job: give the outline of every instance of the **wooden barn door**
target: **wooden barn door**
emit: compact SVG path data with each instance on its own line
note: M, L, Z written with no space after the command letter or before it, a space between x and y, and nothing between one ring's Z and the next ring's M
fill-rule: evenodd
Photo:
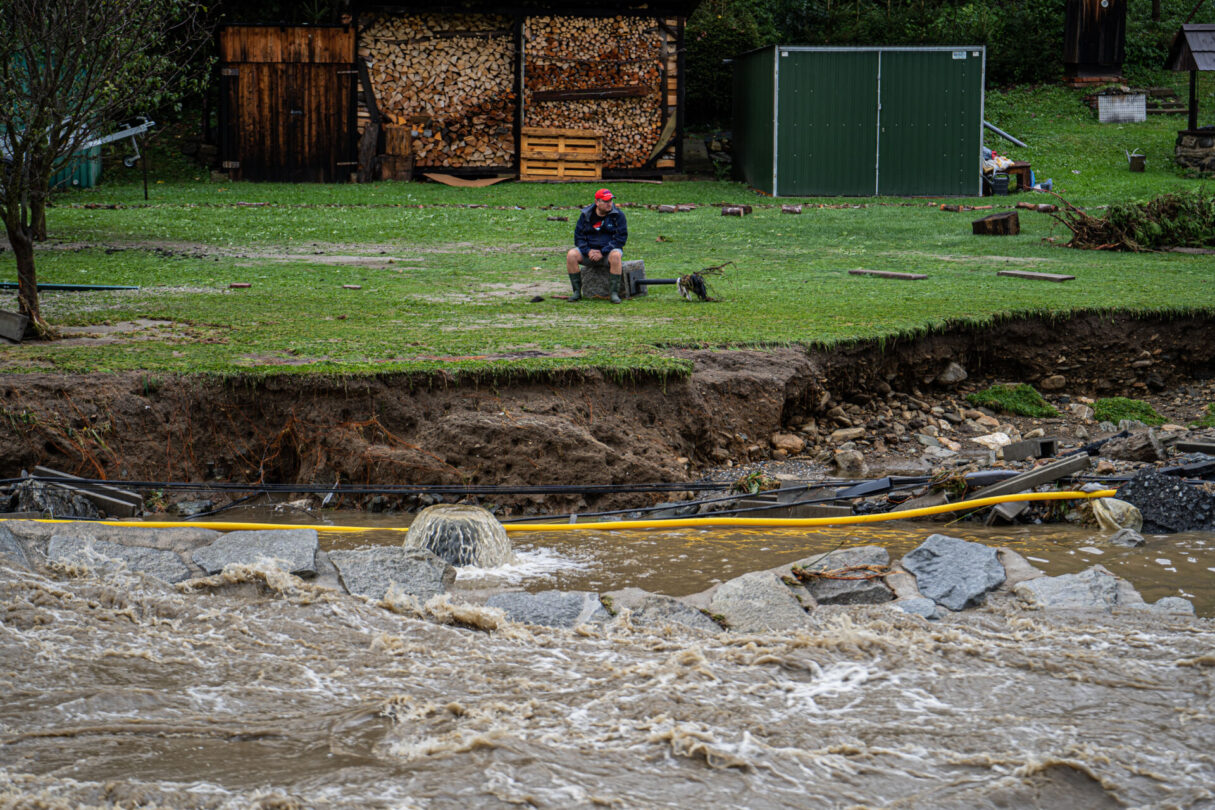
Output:
M354 65L354 30L349 27L230 26L221 32L221 117L223 165L233 180L296 182L330 182L346 180L355 167L355 127L357 75Z

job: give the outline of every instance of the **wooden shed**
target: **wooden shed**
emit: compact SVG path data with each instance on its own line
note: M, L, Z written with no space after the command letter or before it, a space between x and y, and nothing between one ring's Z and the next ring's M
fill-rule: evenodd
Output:
M349 26L228 26L221 31L221 157L233 179L347 181L358 171L361 179L383 176L407 179L415 171L456 175L519 174L529 178L580 179L663 175L682 171L684 20L700 0L619 0L597 4L535 0L506 3L474 0L438 5L417 0L351 0Z
M356 32L353 26L302 26L232 25L220 30L220 129L222 165L234 180L283 181L345 181L357 166L355 147L358 77L355 61Z
M1097 83L1119 78L1125 55L1125 41L1127 0L1066 0L1064 26L1064 62L1066 79L1076 84Z
M596 164L604 177L640 176L679 172L682 166L684 20L700 0L627 0L601 3L528 1L511 3L472 0L439 6L414 0L386 3L355 0L351 7L358 24L360 69L365 71L364 98L367 107L362 124L408 128L405 134L392 133L395 143L406 143L416 169L458 174L501 172L543 173L542 158L549 156L554 179L579 179L578 173L558 171L556 156L566 157L567 167ZM566 139L574 151L561 152L557 138ZM590 141L577 141L578 133L593 135Z
M1175 146L1175 158L1178 164L1208 174L1215 174L1215 126L1199 127L1197 76L1198 71L1215 71L1215 24L1185 24L1174 38L1165 67L1175 71L1188 71L1190 75L1187 130L1179 131Z

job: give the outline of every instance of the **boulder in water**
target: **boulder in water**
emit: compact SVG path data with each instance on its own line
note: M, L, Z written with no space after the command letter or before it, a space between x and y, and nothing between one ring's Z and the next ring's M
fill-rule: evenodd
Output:
M504 528L488 511L480 507L462 504L440 504L422 509L410 527L404 545L410 547L425 548L454 566L496 567L508 563L512 558L511 544Z

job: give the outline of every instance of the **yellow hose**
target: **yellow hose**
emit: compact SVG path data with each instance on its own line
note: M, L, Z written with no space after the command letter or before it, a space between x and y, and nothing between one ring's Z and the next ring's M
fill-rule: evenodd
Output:
M1117 490L1109 489L1093 492L1067 491L1040 493L1021 493L977 499L909 510L865 515L813 518L755 518L722 516L659 520L615 521L588 523L507 524L503 527L510 533L577 531L604 531L630 529L660 529L722 527L793 528L849 525L881 522L976 509L1008 502L1050 500L1072 500L1114 497ZM316 526L258 523L163 521L93 521L101 525L116 526L137 526L143 528L168 528L197 527L220 531L263 530L314 528L319 532L336 533L356 533L378 531L408 532L404 527ZM45 523L73 523L82 521L37 519Z

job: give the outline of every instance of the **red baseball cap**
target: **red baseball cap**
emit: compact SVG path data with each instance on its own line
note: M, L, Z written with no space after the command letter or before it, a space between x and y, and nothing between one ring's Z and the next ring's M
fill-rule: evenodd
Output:
M606 188L600 188L595 194L595 200L610 201L614 198L612 192Z

